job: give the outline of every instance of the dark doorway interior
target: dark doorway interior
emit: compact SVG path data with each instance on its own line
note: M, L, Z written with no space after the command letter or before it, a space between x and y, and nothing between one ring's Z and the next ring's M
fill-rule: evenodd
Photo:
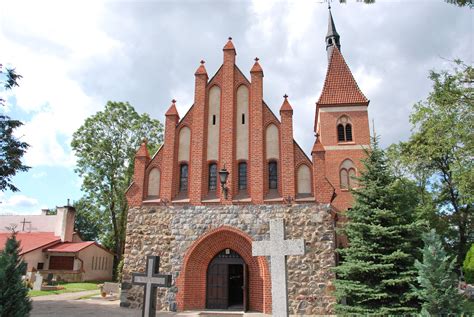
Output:
M230 249L226 249L221 252L210 262L207 273L207 288L206 309L212 309L245 310L246 302L246 282L245 263L239 254Z
M243 271L243 264L229 264L228 274L229 284L228 308L243 309L243 288L244 284Z

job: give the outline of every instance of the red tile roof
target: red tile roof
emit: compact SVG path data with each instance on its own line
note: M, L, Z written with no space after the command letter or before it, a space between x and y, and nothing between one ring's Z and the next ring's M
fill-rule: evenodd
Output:
M317 103L319 105L329 105L352 104L367 104L368 100L360 90L353 76L342 55L337 47L333 47L331 56L322 93Z
M28 233L24 232L20 232L15 236L20 242L20 246L21 250L20 255L24 254L39 248L45 247L52 244L60 242L60 237L55 236L53 232L34 232ZM11 235L11 233L0 233L0 250L4 249L7 240Z
M81 250L91 245L95 244L95 242L93 241L89 241L85 242L70 242L60 243L50 247L45 250L45 251L50 252L71 253L79 252Z

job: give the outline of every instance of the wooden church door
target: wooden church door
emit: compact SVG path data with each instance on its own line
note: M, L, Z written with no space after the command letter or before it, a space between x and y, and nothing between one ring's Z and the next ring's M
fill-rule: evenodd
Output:
M224 309L247 310L248 300L247 289L248 271L247 266L239 254L229 249L225 249L217 255L211 262L208 267L207 273L206 306L207 309Z
M207 303L206 307L210 309L227 309L228 305L228 265L223 263L211 263L208 270L207 279Z

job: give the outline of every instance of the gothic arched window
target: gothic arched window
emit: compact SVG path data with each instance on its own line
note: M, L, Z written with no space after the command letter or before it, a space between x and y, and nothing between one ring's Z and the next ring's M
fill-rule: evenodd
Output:
M148 191L147 196L150 197L157 197L159 196L160 184L160 171L156 168L154 168L149 172L148 177Z
M217 164L215 163L211 163L209 166L209 177L208 190L211 191L215 191L217 187Z
M344 125L342 124L338 124L337 128L338 140L340 142L344 142L345 140L345 132Z
M278 187L278 179L277 162L273 161L270 161L268 165L268 175L269 185L269 189L277 189Z
M245 162L240 162L238 165L238 188L239 190L243 190L247 189L247 163Z
M179 189L180 192L187 192L188 188L188 165L186 164L181 164L180 167Z
M341 165L340 170L340 188L343 189L348 189L357 187L357 182L354 178L356 177L356 170L354 165L352 161L348 159L345 159Z
M337 124L337 132L338 142L346 142L351 141L353 140L352 133L352 125L350 119L345 114L338 119Z

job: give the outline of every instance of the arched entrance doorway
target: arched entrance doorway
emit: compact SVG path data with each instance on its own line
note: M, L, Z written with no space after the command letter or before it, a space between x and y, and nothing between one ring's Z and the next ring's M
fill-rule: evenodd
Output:
M218 253L209 264L207 272L206 303L206 309L212 309L247 310L247 301L248 269L242 257L236 252L231 249L227 248Z
M226 226L222 226L211 230L199 237L188 249L184 257L182 267L179 275L176 280L176 285L178 289L176 296L177 307L178 311L191 310L203 310L207 307L208 270L212 261L224 250L229 249L237 253L248 268L247 273L248 280L247 295L243 297L249 301L247 306L250 311L267 313L271 313L271 286L269 268L265 257L256 257L252 256L252 240L247 234L236 228Z

